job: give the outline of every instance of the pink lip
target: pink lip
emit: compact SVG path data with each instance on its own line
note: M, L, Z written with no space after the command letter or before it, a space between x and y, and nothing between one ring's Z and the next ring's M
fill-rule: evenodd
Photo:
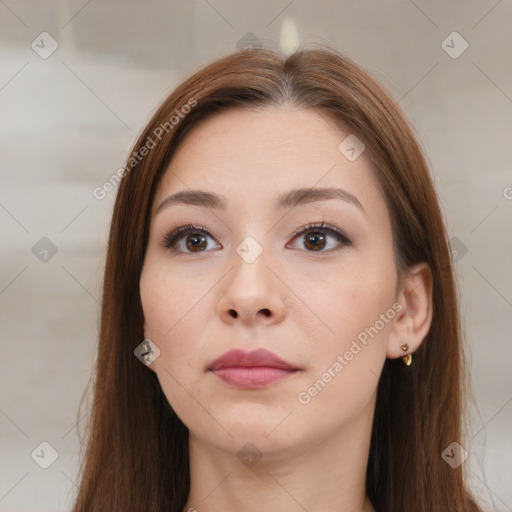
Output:
M283 360L276 355L264 349L258 349L250 352L239 350L232 350L225 353L214 361L208 366L208 370L212 371L215 375L227 383L242 388L259 388L284 379L296 373L299 369L295 366Z

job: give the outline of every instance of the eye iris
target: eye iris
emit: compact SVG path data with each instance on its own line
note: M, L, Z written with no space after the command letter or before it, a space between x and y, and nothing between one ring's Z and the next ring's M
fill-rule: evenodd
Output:
M206 247L207 245L205 236L201 234L191 234L193 235L188 235L186 238L186 245L189 250L196 248L200 250L198 251L203 251ZM192 238L193 242L189 242ZM191 251L194 252L198 252L196 251Z
M314 241L313 242L312 250L320 250L324 248L325 246L325 236L321 233L316 232L312 232L307 235L304 243L305 247L310 248L309 243L310 241ZM319 240L324 243L320 245L315 245L317 244Z

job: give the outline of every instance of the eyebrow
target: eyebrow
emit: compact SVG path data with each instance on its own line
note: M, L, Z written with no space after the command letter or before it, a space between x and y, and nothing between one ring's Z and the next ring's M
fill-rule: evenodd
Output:
M275 210L289 209L314 202L332 199L339 199L358 207L367 217L367 214L357 197L345 190L338 188L300 188L289 191L278 196L274 203ZM227 202L224 196L214 193L201 190L183 190L169 196L161 202L156 211L157 214L167 207L176 204L181 204L197 206L211 209L224 210L226 209Z

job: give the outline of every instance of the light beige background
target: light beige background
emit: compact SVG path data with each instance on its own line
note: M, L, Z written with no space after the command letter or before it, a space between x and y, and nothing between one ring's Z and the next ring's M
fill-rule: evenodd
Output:
M79 403L92 370L97 340L97 319L107 236L115 191L100 202L91 193L122 166L130 148L151 112L188 73L235 47L249 31L267 43L289 50L297 43L325 42L346 53L378 78L406 111L429 157L455 248L475 399L478 409L473 408L467 459L476 491L491 511L512 511L512 435L511 342L512 274L510 270L512 209L512 132L511 1L374 0L365 2L284 0L272 2L238 2L234 0L156 1L0 0L0 101L1 149L0 230L1 243L0 292L1 323L0 422L0 512L68 511L75 489L79 449L76 422ZM470 46L457 58L451 57L441 44L455 30ZM46 236L58 250L43 263L33 252L33 246ZM49 460L50 448L38 446L45 440L58 452L58 459L45 471L30 457ZM446 40L452 54L462 50L462 39ZM48 32L59 45L49 57L50 39L40 33Z

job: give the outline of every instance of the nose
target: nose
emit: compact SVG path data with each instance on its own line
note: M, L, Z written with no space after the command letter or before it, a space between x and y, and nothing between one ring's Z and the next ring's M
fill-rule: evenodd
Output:
M268 267L264 258L261 254L252 264L242 261L236 264L226 278L225 287L222 291L222 295L218 303L218 314L223 321L232 325L239 323L250 325L258 323L272 324L281 322L285 315L285 306L282 296L284 286L273 271Z

